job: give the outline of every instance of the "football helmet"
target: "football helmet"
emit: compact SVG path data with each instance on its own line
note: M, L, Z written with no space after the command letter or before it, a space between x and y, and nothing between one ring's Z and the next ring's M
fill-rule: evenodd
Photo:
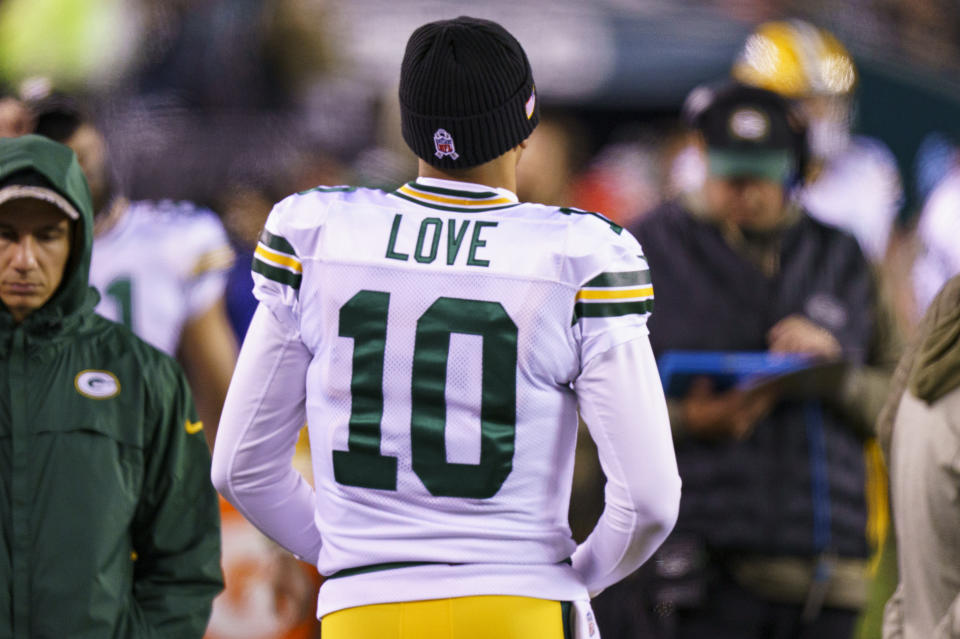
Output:
M802 20L764 22L747 38L732 67L731 74L739 82L773 91L800 104L808 123L808 139L812 156L829 159L844 150L849 140L853 117L853 92L859 78L852 57L841 43L830 32Z
M820 96L846 96L852 93L857 81L857 72L851 56L842 44L829 32L803 20L764 22L747 38L733 65L732 76L742 83L770 90L792 99Z

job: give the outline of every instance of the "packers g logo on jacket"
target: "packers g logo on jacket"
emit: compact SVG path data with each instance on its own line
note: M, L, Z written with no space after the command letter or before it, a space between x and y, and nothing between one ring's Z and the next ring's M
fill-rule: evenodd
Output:
M120 383L117 377L112 373L108 371L87 369L82 371L75 376L75 387L78 393L86 397L93 399L107 399L116 396L120 391Z

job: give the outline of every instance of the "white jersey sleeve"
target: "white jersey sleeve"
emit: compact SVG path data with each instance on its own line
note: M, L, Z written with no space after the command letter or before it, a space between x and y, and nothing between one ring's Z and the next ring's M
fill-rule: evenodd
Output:
M960 169L956 169L946 176L933 191L922 211L916 234L920 241L919 251L913 267L912 278L914 286L918 318L922 315L946 281L960 272L960 244L957 240L960 236Z
M640 245L630 233L611 223L608 229L600 229L596 245L586 244L587 254L576 260L581 281L575 297L574 316L574 328L579 346L582 366L612 347L648 334L646 323L654 304L654 294L649 269Z
M885 257L890 234L903 202L903 189L895 157L891 151L879 140L862 136L854 136L845 150L827 163L815 181L805 186L801 194L801 202L811 215L820 221L847 231L856 237L865 255L874 263L880 263Z
M212 460L211 478L218 491L252 523L269 537L304 561L316 563L322 538L314 523L314 501L312 488L290 463L291 454L305 419L305 377L310 355L296 336L278 322L270 310L261 304L254 313L231 383L222 413Z
M188 318L196 317L209 309L213 304L224 296L229 271L234 261L234 253L221 220L211 210L199 209L192 215L189 231L184 233L185 242L189 242L191 259L187 278L184 283L184 297Z
M597 447L599 458L606 480L603 512L595 528L573 555L573 566L582 576L592 597L629 575L650 557L672 530L678 515L681 483L676 462L666 404L653 353L647 338L643 337L613 347L587 364L575 384L581 414Z
M648 336L647 321L655 303L649 268L637 239L614 224L606 228L594 224L579 230L575 263L581 283L575 296L574 325L582 369L574 384L580 413L596 445L606 480L604 511L594 530L573 555L573 566L582 576L592 597L634 571L658 548L675 523L679 501L680 486L665 399Z
M303 263L297 250L288 238L298 239L302 235L296 232L297 227L296 206L297 196L291 196L276 204L268 217L255 249L252 270L254 296L263 305L270 309L279 322L292 331L299 332L300 308L300 289L303 277ZM320 212L313 216L319 230Z

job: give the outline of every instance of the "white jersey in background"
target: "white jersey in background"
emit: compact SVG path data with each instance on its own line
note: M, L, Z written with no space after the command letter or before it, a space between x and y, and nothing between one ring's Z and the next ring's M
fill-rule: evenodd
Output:
M918 251L912 273L917 309L917 318L921 317L943 285L952 277L960 273L960 169L955 168L942 179L932 192L922 210L917 227Z
M465 183L421 178L391 193L367 189L317 189L284 199L272 210L254 258L255 294L260 302L227 397L215 450L213 476L222 493L265 532L329 576L320 592L318 615L356 605L497 593L581 602L634 569L657 547L675 521L679 484L663 396L647 336L646 320L654 302L649 272L636 239L598 214L521 202L509 191ZM577 548L567 524L579 401L608 477L607 508L595 538ZM289 452L305 414L309 428L316 494L289 472ZM649 363L601 369L609 353L632 345ZM644 523L658 520L655 533Z
M811 183L805 186L801 194L801 204L817 220L847 231L856 237L865 255L874 263L880 263L885 257L890 234L903 201L902 185L894 156L884 144L877 140L862 136L854 136L842 152L828 159L820 175Z
M234 255L221 222L215 214L187 202L158 201L137 201L131 203L112 227L95 237L89 282L99 290L101 298L96 310L99 314L126 325L147 342L171 355L175 356L183 323L209 309L224 293L228 269L232 264Z

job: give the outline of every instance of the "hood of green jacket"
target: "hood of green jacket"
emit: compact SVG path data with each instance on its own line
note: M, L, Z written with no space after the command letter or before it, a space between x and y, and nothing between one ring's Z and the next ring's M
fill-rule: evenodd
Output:
M925 332L909 382L910 391L918 398L930 405L960 386L960 275L954 277L944 285L927 311L924 320Z
M60 287L45 305L28 316L22 324L30 330L54 330L68 322L71 317L82 315L94 308L100 296L88 285L93 236L93 208L89 188L76 156L68 147L38 135L26 135L21 137L0 139L0 181L19 171L33 169L46 178L57 192L68 200L80 212L80 218L75 224L71 252ZM13 325L13 318L4 305L0 302L0 327L9 330Z

